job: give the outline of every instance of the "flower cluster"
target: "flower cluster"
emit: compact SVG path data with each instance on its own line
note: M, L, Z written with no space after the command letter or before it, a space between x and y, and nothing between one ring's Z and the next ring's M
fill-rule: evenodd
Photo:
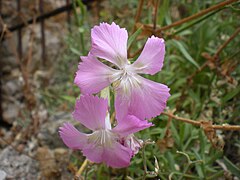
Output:
M79 149L90 160L97 163L103 162L112 167L119 168L129 166L131 157L136 154L141 146L141 140L137 140L133 134L153 125L148 120L160 114L166 106L166 102L170 95L169 88L165 85L151 81L141 76L141 74L148 74L153 75L161 70L163 65L165 50L164 40L160 38L152 36L147 41L142 52L135 62L131 64L127 58L127 47L128 35L127 31L114 23L110 24L102 23L98 26L96 26L91 30L92 45L88 56L82 56L74 82L80 88L82 95L77 101L73 114L73 118L92 131L91 135L79 132L71 123L65 123L60 129L60 135L65 144L72 149ZM108 99L100 98L93 95L112 85L115 96L115 108L117 125L113 128L111 126L108 108ZM104 64L104 60L109 65Z

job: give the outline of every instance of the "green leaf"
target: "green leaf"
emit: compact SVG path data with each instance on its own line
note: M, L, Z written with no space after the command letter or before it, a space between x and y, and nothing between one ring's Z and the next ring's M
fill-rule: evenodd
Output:
M235 165L225 156L224 157L224 162L230 172L239 178L240 178L240 169Z
M166 159L167 157L168 162L168 166L169 166L171 171L176 171L175 165L175 163L176 165L175 160L172 154L173 153L171 153L167 151L165 154Z
M200 23L201 21L205 20L215 14L225 8L221 8L223 9L219 9L215 11L213 11L213 12L208 14L205 16L203 16L195 21L192 22L176 30L177 31L172 34L175 35L185 30L186 30L191 27L195 25Z
M224 173L224 171L222 170L220 171L219 171L216 173L212 175L207 177L207 180L214 180L218 178L219 177L223 177Z
M222 98L222 103L224 103L231 99L239 93L240 93L240 86L237 87L237 88L230 92Z
M163 129L161 128L157 128L157 127L153 129L150 129L152 130L148 133L151 135L164 134L163 131Z
M181 149L180 146L181 148L180 138L179 134L174 124L175 123L171 123L170 127L171 125L171 131L173 136L175 140L175 142L178 148Z
M176 93L170 96L170 99L169 97L168 102L170 101L174 101L178 99L181 95L180 91L179 93Z
M168 0L164 0L162 1L161 2L159 10L158 23L158 24L162 26L163 24L164 19L166 16L166 14L169 8L170 1Z
M200 179L204 179L205 175L204 177L204 163L202 164L196 164L195 166L197 173L200 178ZM196 159L201 160L201 156L200 155L194 147L193 149L192 149L196 157Z
M69 101L69 102L74 104L76 100L76 98L71 96L65 95L61 96L62 99Z
M70 47L71 52L72 52L77 55L80 56L81 56L80 50L79 52L77 49L76 49L72 47Z
M174 46L180 50L180 51L187 60L196 67L199 68L200 67L198 63L194 60L185 48L179 41L173 40L172 41Z
M133 42L136 38L137 38L138 34L139 36L142 31L141 27L135 31L134 34L133 34L129 37L128 42L127 48L129 48Z

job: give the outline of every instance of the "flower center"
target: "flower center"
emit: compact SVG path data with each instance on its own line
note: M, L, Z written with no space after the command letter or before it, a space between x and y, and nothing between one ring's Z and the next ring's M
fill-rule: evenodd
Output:
M94 132L88 136L88 140L90 143L94 143L95 144L98 146L104 146L111 147L113 143L116 139L117 138L116 134L114 134L111 130L107 129L100 129L102 130L98 130Z
M120 83L121 84L119 84L123 91L126 95L130 95L132 89L135 88L139 88L141 84L139 78L138 80L138 76L134 71L130 65L125 66L122 70L122 74L120 80L119 78Z
M127 64L119 70L118 71L118 72L114 74L113 79L114 83L113 84L113 88L122 93L122 96L126 97L124 98L129 98L131 94L133 88L134 89L141 88L141 80L139 79L139 75L137 74L135 70L132 66L131 64Z

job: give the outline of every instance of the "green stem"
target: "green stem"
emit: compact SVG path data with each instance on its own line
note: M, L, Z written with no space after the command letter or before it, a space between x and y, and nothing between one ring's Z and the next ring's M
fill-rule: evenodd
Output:
M144 174L143 179L146 179L147 171L146 159L145 154L145 145L144 143L142 150L143 166L144 168Z
M85 8L82 2L83 1L78 0L74 0L73 2L74 10L74 14L77 26L80 28L83 27L84 23L85 13ZM84 35L83 33L85 32L80 32L80 41L82 49L82 52L85 56L86 54L86 52L84 40ZM80 7L80 14L77 13L77 7Z

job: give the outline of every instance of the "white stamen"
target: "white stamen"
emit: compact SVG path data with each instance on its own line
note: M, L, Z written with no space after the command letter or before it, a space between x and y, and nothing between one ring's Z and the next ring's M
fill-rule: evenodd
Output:
M107 129L100 129L102 130L98 130L89 135L88 136L88 141L91 143L93 143L99 146L106 146L110 147L115 140L116 136L117 138L116 134L114 134L111 130Z

